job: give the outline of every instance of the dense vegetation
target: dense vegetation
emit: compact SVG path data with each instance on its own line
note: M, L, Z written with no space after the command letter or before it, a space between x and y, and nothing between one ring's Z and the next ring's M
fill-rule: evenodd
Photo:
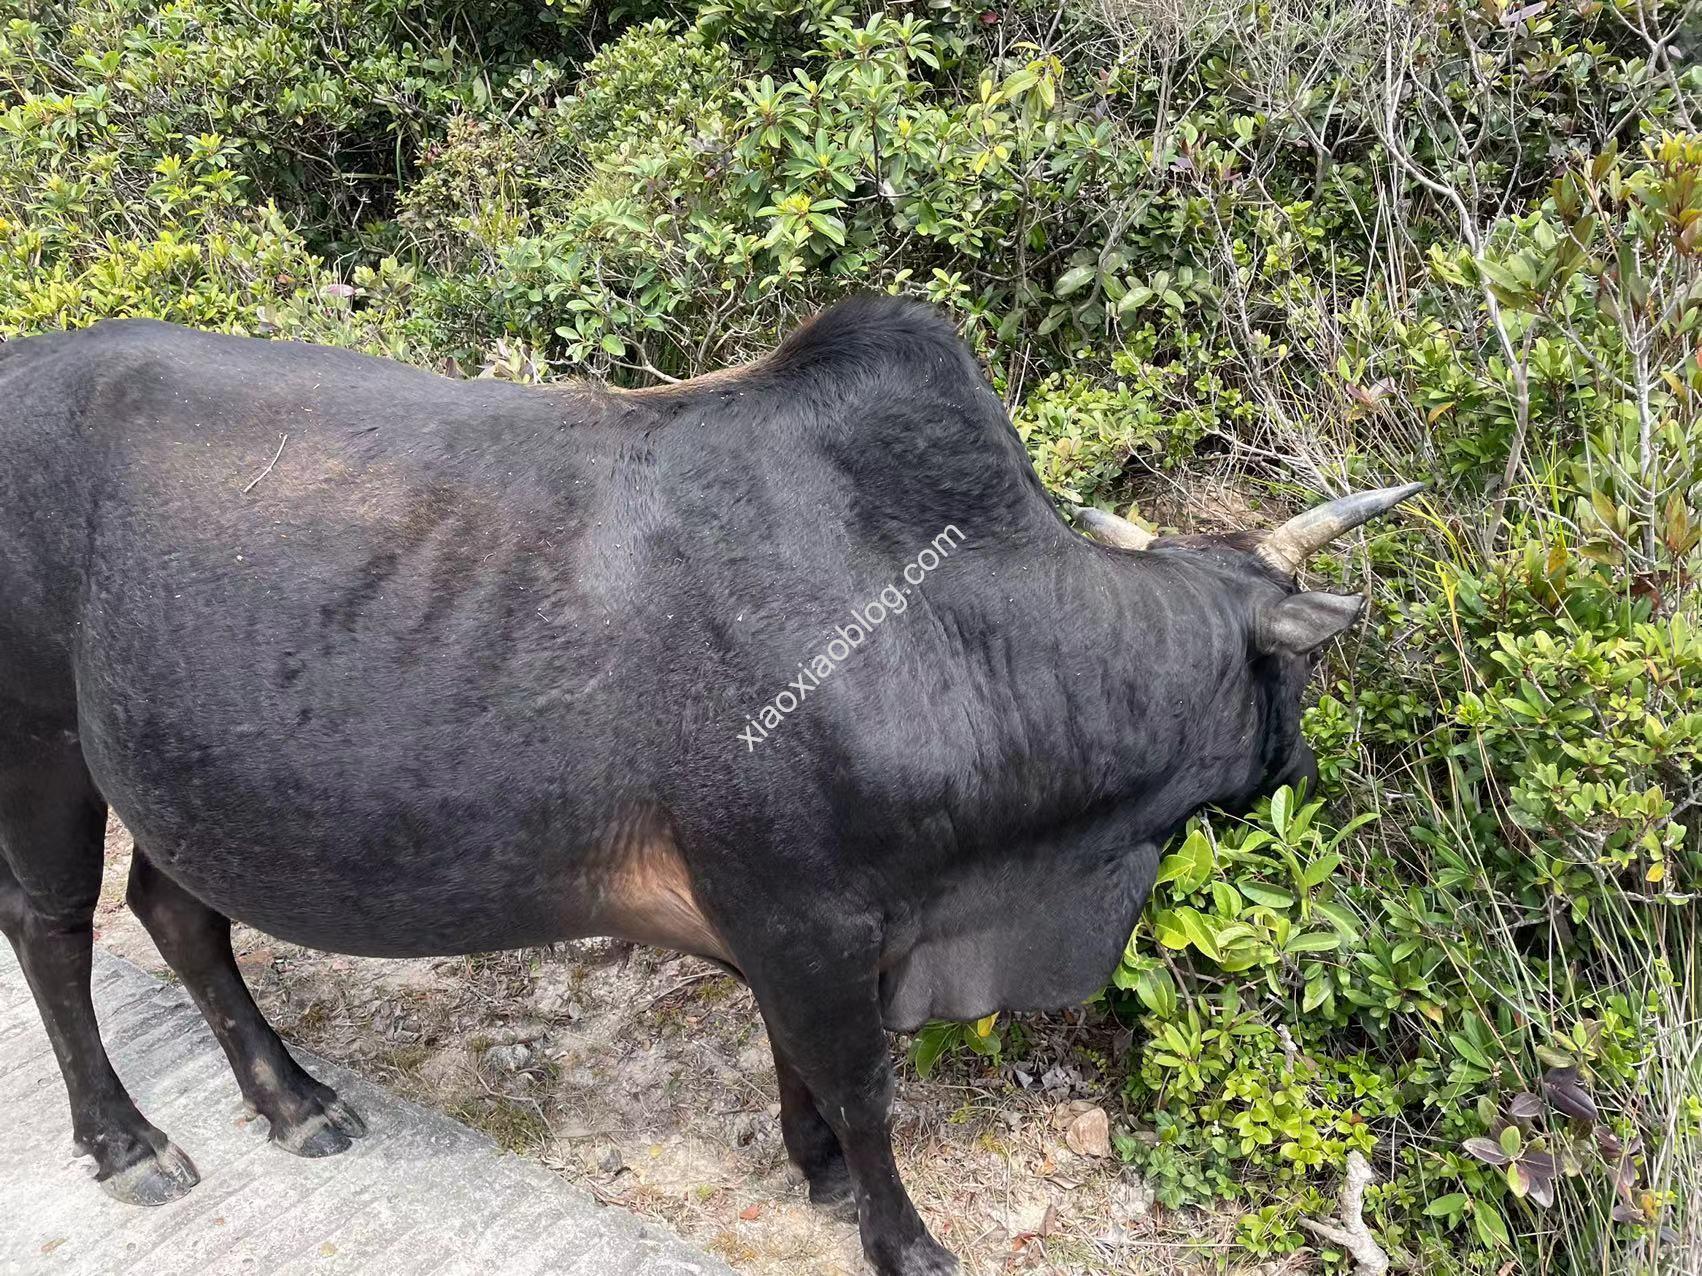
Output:
M0 38L0 334L28 333L125 313L351 345L465 373L528 379L587 373L634 385L693 374L757 354L800 316L853 289L901 289L951 308L987 363L1053 492L1164 525L1250 524L1351 486L1429 476L1430 495L1316 566L1321 579L1372 594L1371 623L1330 660L1307 727L1323 761L1323 794L1281 794L1252 821L1201 820L1171 852L1106 1002L1143 1029L1120 1069L1133 1122L1117 1140L1168 1203L1235 1201L1243 1246L1261 1256L1318 1243L1326 1267L1349 1260L1305 1233L1354 1148L1378 1170L1366 1215L1387 1249L1425 1272L1625 1272L1681 1269L1702 1253L1702 1020L1696 894L1702 875L1702 614L1694 584L1702 538L1702 131L1702 15L1671 0L1124 0L880 6L827 0L532 5L522 0L9 0ZM995 1022L923 1033L920 1064L957 1045L993 1054L1023 1027Z

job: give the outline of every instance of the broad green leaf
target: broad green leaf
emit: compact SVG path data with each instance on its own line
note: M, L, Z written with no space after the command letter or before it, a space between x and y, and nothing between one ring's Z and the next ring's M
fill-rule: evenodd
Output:
M1290 953L1308 953L1334 951L1338 949L1342 942L1342 936L1332 931L1313 931L1294 936L1287 942L1286 951Z
M1508 1164L1505 1169L1505 1178L1510 1191L1517 1197L1522 1199L1527 1195L1530 1189L1530 1178L1522 1169L1517 1161Z
M1353 913L1341 903L1332 901L1319 901L1313 905L1337 930L1348 943L1358 942L1360 935Z
M1117 303L1115 312L1120 315L1147 303L1154 295L1150 288L1138 285L1130 287Z
M1270 803L1270 816L1271 824L1280 838L1287 839L1292 799L1292 790L1286 785L1279 788L1272 796Z
M1211 885L1211 893L1214 907L1219 914L1226 916L1237 916L1244 906L1244 901L1238 891L1226 882L1214 881Z
M1450 1043L1459 1054L1486 1071L1493 1071L1493 1066L1489 1060L1477 1047L1472 1041L1460 1034L1449 1034L1448 1039Z
M1506 1247L1510 1245L1511 1239L1506 1223L1497 1209L1486 1201L1476 1200L1473 1207L1474 1223L1479 1236L1486 1245L1497 1247Z
M1276 909L1289 909L1295 904L1295 898L1291 893L1260 883L1243 881L1238 884L1241 893L1255 902Z
M1155 880L1155 885L1181 880L1190 874L1194 865L1191 855L1179 852L1166 856L1162 862Z
M1320 974L1307 981L1302 1000L1302 1013L1309 1013L1321 1006L1328 1000L1332 989L1327 978Z
M1303 876L1303 883L1309 888L1313 888L1324 882L1342 862L1341 856L1331 851L1308 866Z
M916 1033L912 1048L912 1059L919 1075L926 1080L954 1034L955 1024L929 1023Z
M1189 946L1190 940L1182 925L1177 910L1161 910L1152 916L1151 923L1155 937L1165 947L1175 950L1183 950Z
M1451 1193L1431 1201L1426 1207L1423 1213L1428 1217L1442 1217L1462 1213L1468 1199L1463 1193Z
M1175 1014L1177 1007L1177 988L1168 971L1162 967L1154 967L1142 973L1136 982L1135 989L1137 995L1148 1010L1162 1018L1168 1019Z
M1054 294L1061 299L1078 291L1089 282L1094 279L1097 272L1094 266L1083 265L1072 268L1059 277L1054 286Z
M1220 958L1214 924L1194 908L1184 907L1175 910L1176 919L1188 940L1203 953L1214 961Z

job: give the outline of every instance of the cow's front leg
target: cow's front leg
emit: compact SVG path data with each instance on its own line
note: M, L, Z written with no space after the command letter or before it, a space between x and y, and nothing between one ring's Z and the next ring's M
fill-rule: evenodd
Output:
M841 1147L854 1192L863 1249L878 1276L940 1276L958 1271L957 1261L930 1236L900 1181L890 1139L890 1113L894 1084L887 1040L881 1024L873 954L866 965L853 969L789 962L790 968L749 973L781 1068L792 1068ZM831 950L831 940L817 935L814 946Z

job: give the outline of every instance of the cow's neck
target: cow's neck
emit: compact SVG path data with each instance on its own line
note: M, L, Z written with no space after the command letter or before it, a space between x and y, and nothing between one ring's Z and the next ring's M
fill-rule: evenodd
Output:
M1256 786L1264 769L1275 714L1247 656L1242 600L1227 574L1190 554L1160 552L1138 562L1078 543L1066 562L1003 605L1013 613L1008 623L1038 637L1023 654L1020 677L1030 684L1018 705L991 716L999 747L983 751L1015 786L1027 810L1041 820L1065 820L1117 809L1139 837L1162 838L1205 802L1236 800ZM1010 695L1009 688L986 688L995 705ZM1032 619L1045 607L1054 623L1037 627ZM1008 821L1014 812L995 802L995 820Z

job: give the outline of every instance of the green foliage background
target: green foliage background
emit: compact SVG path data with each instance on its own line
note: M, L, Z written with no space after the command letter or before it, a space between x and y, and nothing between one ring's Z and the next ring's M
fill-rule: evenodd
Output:
M1171 854L1105 1002L1143 1028L1122 1069L1131 1118L1118 1139L1168 1203L1234 1201L1248 1252L1276 1256L1313 1243L1329 1268L1346 1258L1303 1232L1354 1149L1379 1171L1367 1214L1385 1247L1420 1271L1680 1271L1702 1251L1702 1025L1695 892L1702 879L1702 624L1694 587L1702 511L1702 17L1672 0L1079 1L984 8L943 0L887 8L827 0L535 5L515 0L7 0L0 36L0 334L27 333L131 314L348 345L464 373L528 379L583 373L638 385L740 362L834 296L873 287L925 296L952 310L1006 397L1043 478L1058 496L1189 529L1254 524L1352 486L1428 476L1432 494L1314 566L1324 581L1373 595L1372 621L1327 663L1307 727L1323 762L1321 795L1281 794L1251 821L1199 820ZM997 1054L1004 1024L925 1031L916 1046L923 1067L955 1044Z

